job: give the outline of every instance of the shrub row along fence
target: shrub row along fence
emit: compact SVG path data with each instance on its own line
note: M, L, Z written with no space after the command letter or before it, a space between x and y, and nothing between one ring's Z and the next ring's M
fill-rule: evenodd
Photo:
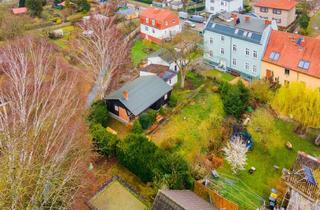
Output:
M194 192L199 196L206 200L208 200L216 207L220 209L233 210L237 210L239 209L238 205L230 201L223 197L213 190L209 189L199 182L195 182L194 187Z

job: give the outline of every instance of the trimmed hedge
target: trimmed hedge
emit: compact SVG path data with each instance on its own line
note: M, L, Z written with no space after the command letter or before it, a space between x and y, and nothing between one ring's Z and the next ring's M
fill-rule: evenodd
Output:
M94 103L93 103L90 109L89 114L87 118L87 122L88 121L90 125L96 124L100 124L104 127L107 127L107 124L109 120L109 116L107 108L105 104L105 103L101 100Z

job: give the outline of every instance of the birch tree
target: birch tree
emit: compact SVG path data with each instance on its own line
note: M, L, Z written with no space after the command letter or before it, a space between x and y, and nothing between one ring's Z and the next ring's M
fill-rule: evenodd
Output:
M238 171L244 170L244 168L246 164L247 158L246 154L248 150L246 146L242 141L241 138L238 138L232 142L228 143L228 145L227 146L223 148L223 150L225 154L225 158L230 165L231 167L231 169L234 174L238 173Z
M74 44L77 56L79 61L90 70L90 74L97 86L97 92L100 98L103 98L110 85L112 79L118 72L123 70L128 62L129 50L128 52L129 45L129 41L119 30L115 22L115 17L108 17L101 15L94 15L89 17L91 19L81 22L80 27L83 32Z
M0 183L0 209L63 209L68 208L78 187L77 179L80 174L78 163L82 158L84 150L80 147L79 130L79 97L75 89L76 77L72 71L62 70L61 63L53 49L46 41L28 38L10 43L2 48L0 54L5 62L0 65L0 69L3 73L4 82L0 84Z

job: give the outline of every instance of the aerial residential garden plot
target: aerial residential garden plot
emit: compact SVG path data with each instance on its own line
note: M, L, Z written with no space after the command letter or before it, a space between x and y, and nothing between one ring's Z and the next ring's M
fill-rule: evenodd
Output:
M157 50L161 48L157 45L148 41L144 41L140 39L139 39L135 41L131 50L131 58L134 66L137 66L143 59L147 58L148 54Z

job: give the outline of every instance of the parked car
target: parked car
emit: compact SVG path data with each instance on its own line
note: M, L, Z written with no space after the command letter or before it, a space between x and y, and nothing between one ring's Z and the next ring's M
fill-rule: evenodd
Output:
M187 20L187 21L184 22L184 25L194 28L196 25L196 24L192 22Z
M179 18L184 19L188 19L189 16L187 12L181 12L183 11L179 12Z
M203 23L205 20L206 19L202 16L198 15L191 15L189 18L190 21L199 23Z

